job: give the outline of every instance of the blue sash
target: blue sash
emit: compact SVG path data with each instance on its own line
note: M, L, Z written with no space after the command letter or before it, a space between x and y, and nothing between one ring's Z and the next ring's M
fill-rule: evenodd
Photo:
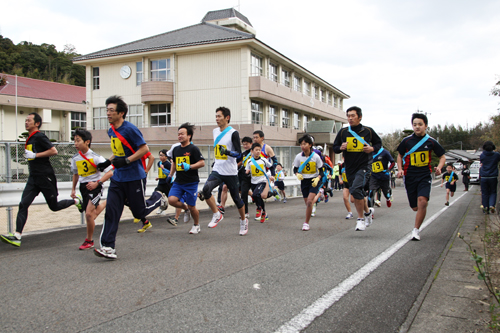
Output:
M403 166L405 163L405 158L409 155L413 153L419 148L428 140L430 136L427 133L419 142L406 153L403 157Z
M214 145L217 145L220 140L224 137L226 133L233 129L231 126L228 126L227 128L218 135L214 142Z
M349 133L354 137L360 142L364 145L365 145L365 144L369 146L367 142L359 136L356 132L352 131L351 126L349 126L348 129Z
M247 160L248 160L252 153L250 151L249 154L245 157L244 158L242 162L242 165L245 166L247 165L245 164Z
M373 160L374 159L383 152L384 148L382 146L379 151L373 156Z
M298 170L299 173L303 173L302 172L304 168L314 155L315 153L313 150L310 155L305 161L302 165L301 164Z
M270 187L271 190L272 188L272 186L269 177L268 178L267 174L256 161L252 155L251 160L252 162L257 169L263 173L267 180Z
M453 180L454 171L452 171L449 178L448 183L449 181L450 185Z

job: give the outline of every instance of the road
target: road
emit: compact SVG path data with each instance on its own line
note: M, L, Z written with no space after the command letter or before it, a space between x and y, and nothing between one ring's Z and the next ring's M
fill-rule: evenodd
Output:
M432 221L421 233L421 242L408 241L415 215L408 206L404 189L396 188L394 206L377 208L373 225L363 232L354 232L355 220L345 220L346 211L338 191L328 204L321 203L308 232L301 231L305 208L302 198L290 199L287 203L273 202L268 205L269 221L263 224L251 220L248 236L238 236L239 226L236 209L228 207L224 220L214 229L206 228L211 216L206 210L201 213L202 234L188 235L191 223L171 226L161 218L151 217L153 227L143 234L137 233L138 225L129 221L121 222L116 245L119 260L111 261L96 257L89 251L77 250L85 236L85 228L80 228L24 237L21 249L0 243L0 284L3 304L0 308L1 332L267 332L303 330L307 332L397 332L407 315L444 248L456 229L478 187L474 186L467 194L458 191L449 208L444 206L445 189L433 187L427 215ZM99 226L95 234L98 240Z

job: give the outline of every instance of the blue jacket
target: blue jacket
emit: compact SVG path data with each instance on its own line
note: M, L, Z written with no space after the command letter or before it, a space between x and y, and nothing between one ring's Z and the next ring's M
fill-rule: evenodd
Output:
M498 164L500 161L500 153L492 151L483 151L483 152L480 156L480 161L482 164L480 170L480 177L498 177Z

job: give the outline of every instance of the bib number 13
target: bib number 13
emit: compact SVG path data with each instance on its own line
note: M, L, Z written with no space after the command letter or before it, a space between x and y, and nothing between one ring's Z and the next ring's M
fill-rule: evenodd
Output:
M410 157L410 162L412 166L420 167L427 166L429 163L429 153L428 151L424 151L422 152L416 152L411 154Z

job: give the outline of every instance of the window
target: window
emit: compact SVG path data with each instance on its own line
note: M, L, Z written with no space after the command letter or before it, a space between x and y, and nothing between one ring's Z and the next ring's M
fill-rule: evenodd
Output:
M311 96L311 83L306 81L304 81L304 91L305 89L304 93L308 96Z
M86 113L76 112L71 112L71 138L72 136L73 138L75 129L80 128L86 129L87 125L86 118Z
M277 126L277 120L276 107L274 106L269 106L269 125L272 126Z
M289 128L290 122L289 115L289 111L285 109L282 109L282 127L285 128Z
M333 94L329 92L328 95L328 105L332 105L332 96Z
M107 129L109 125L109 124L106 113L106 107L102 107L98 108L94 108L93 111L93 129L96 130Z
M252 54L251 57L251 76L261 76L263 72L262 71L262 58Z
M300 120L299 122L299 113L295 112L294 113L294 129L299 129L300 125L299 127Z
M155 127L166 126L171 124L171 111L170 104L151 104L150 106L151 122L150 121L151 127Z
M294 76L294 90L301 92L302 92L301 78L296 76Z
M319 90L318 86L315 86L314 89L314 95L315 99L319 100Z
M287 87L290 87L290 72L286 70L283 69L282 72L281 83Z
M169 81L171 80L170 59L164 59L160 60L157 60L151 61L151 80L154 81Z
M40 131L40 132L46 135L50 141L58 141L59 139L59 131L41 130Z
M262 122L263 115L262 108L262 104L258 102L253 102L252 100L251 104L252 120L253 125L254 124L261 124Z
M321 89L320 91L320 95L321 101L325 103L326 101L326 95L325 90Z
M333 98L334 102L334 107L336 107L337 109L338 105L338 99L334 94Z
M143 80L143 63L141 62L136 62L136 85L139 86L140 86Z
M129 110L127 114L127 121L128 121L133 124L137 127L143 127L143 116L142 105L129 105Z
M94 67L93 70L93 90L99 90L100 86L99 69L99 67Z
M278 82L278 66L271 63L269 65L269 78L271 81Z
M308 117L309 116L305 115L303 117L303 129L305 133L307 130Z

